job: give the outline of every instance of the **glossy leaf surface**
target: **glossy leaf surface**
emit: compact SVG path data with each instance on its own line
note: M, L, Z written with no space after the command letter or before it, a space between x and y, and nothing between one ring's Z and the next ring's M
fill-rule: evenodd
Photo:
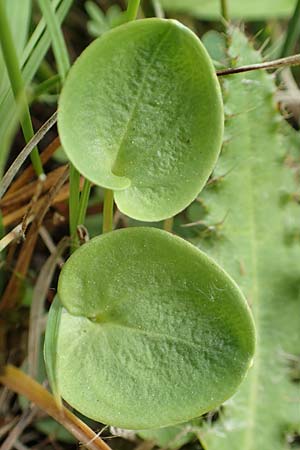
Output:
M249 20L258 20L274 18L287 17L291 15L295 6L296 6L297 0L253 0L249 1L241 0L228 0L228 9L230 18ZM163 7L170 11L188 13L200 18L213 20L221 18L221 4L220 0L160 0Z
M157 221L176 214L187 206L197 195L205 183L213 168L219 153L223 129L223 111L219 85L210 58L198 38L188 29L175 20L145 19L126 24L106 33L90 45L78 59L71 70L61 95L59 106L58 127L63 146L70 160L81 173L96 184L114 190L116 203L122 212L136 219L147 221Z
M102 422L128 429L147 429L179 423L198 416L215 407L234 393L249 367L254 352L254 327L247 305L238 288L223 270L204 254L187 242L166 232L152 228L130 228L109 233L93 239L74 253L66 263L61 274L58 287L59 296L65 308L62 313L56 343L55 378L60 393L64 399L83 414Z

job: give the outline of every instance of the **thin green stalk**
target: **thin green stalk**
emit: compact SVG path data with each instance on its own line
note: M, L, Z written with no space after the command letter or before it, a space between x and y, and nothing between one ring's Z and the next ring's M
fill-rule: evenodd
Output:
M48 92L53 90L59 86L60 84L60 77L59 75L55 75L48 79L47 79L35 87L33 89L30 98L31 96L31 101L35 100L36 99L45 93L49 93Z
M37 78L44 81L55 76L56 72L54 70L47 61L44 60L39 67L36 74Z
M69 215L70 229L70 233L71 237L76 236L76 232L78 221L79 201L80 191L79 187L80 181L80 174L72 164L70 167L70 184L69 207Z
M21 109L23 113L20 117L20 122L24 137L27 142L33 137L34 133L28 104L25 92L24 83L22 76L16 51L6 13L6 9L4 4L4 0L0 0L0 42L4 59L6 66L12 89L16 102L21 105ZM43 168L38 151L37 147L31 152L31 161L37 176L43 175Z
M91 183L89 180L85 179L81 196L80 195L80 200L78 218L78 224L84 224L87 209L90 193L91 187Z
M104 198L103 217L103 233L109 232L113 230L113 212L114 198L114 194L112 190L106 189L105 188L104 194Z
M64 81L69 70L70 66L69 56L61 29L55 14L55 11L53 6L49 0L38 0L39 6L41 10L51 36L53 49L58 71L61 77L61 80Z
M67 49L60 25L56 16L54 7L50 2L50 0L39 0L39 5L51 36L52 44L53 49L58 71L62 82L64 82L70 67L70 63ZM80 174L71 163L70 170L70 185L69 208L70 236L76 240L76 233L78 222L79 206L80 188L79 190Z
M223 18L226 22L229 22L229 18L228 7L227 0L220 0L221 2L221 14Z
M160 0L152 0L153 8L154 8L155 16L159 18L164 18L165 16L163 9L160 3Z
M41 19L32 33L23 51L21 58L21 63L22 69L26 65L32 56L32 54L38 45L41 40L43 36L48 38L47 41L47 47L50 45L49 36L45 36L48 34L46 30L46 25L45 21L42 17ZM59 13L58 10L60 7L61 0L53 0L53 7L57 10L57 14ZM67 11L64 12L67 13Z
M22 68L22 75L26 89L32 80L41 64L46 53L50 45L51 41L49 33L45 28L45 22L42 18L33 32L20 58L20 65ZM12 103L13 97L10 86L7 86L0 99L1 106L0 115L0 136L4 136L4 138L0 143L0 178L1 178L8 155L12 135L11 130L15 125L15 117L16 113ZM69 10L74 0L53 0L54 7L57 7L56 16L60 24L63 21ZM18 118L21 112L23 112L22 108L19 108ZM13 122L13 127L11 125Z
M128 5L126 13L126 17L127 21L131 21L136 19L138 11L140 4L140 0L129 0L128 3Z
M300 35L300 0L298 0L292 17L290 20L286 34L285 40L282 49L280 56L281 57L285 57L291 55L293 52Z

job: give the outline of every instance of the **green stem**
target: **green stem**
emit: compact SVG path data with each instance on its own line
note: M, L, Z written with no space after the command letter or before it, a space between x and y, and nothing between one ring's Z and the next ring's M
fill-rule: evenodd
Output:
M70 184L69 207L69 226L71 239L72 238L76 239L76 235L78 222L79 212L80 187L80 174L74 166L70 164Z
M91 187L91 183L89 180L85 179L81 196L80 195L80 200L78 217L78 221L77 221L79 225L84 224L89 198L90 194Z
M73 165L70 165L70 174L69 179L70 185L69 190L70 188L69 203L69 228L71 240L71 244L70 249L71 254L80 246L77 231L79 213L80 197L79 183L80 181L80 173L75 169Z
M152 0L153 8L154 8L155 16L159 18L163 18L165 17L163 9L160 3L160 0Z
M128 3L127 12L126 10L127 21L131 21L136 19L138 11L140 4L140 0L129 0Z
M229 22L229 18L228 7L227 0L220 0L221 2L221 14L223 18L226 22Z
M104 198L103 217L103 233L109 232L113 230L113 212L114 198L114 194L112 190L106 189L105 188L104 194Z
M62 83L65 79L70 67L70 62L65 42L59 23L55 14L55 10L52 3L48 0L39 0L39 5L51 36L52 44L53 49L58 70ZM77 239L76 233L78 222L79 204L80 188L79 190L80 174L71 163L70 170L70 186L69 209L70 234L73 239ZM71 249L74 250L74 245ZM76 248L76 241L75 246Z
M31 100L34 100L38 98L42 95L49 92L50 91L54 91L56 88L58 93L58 86L60 86L60 77L59 75L55 75L50 78L40 83L40 84L33 88L31 95Z
M75 237L76 235L79 206L79 199L80 191L79 187L80 181L80 175L79 173L72 164L70 167L70 184L69 207L69 215L70 229L70 233L71 237Z
M5 63L11 86L16 102L20 104L22 113L20 115L20 122L24 137L27 143L33 137L34 133L28 104L25 92L25 88L14 43L6 13L6 9L4 4L4 0L0 0L0 42ZM31 158L32 164L37 175L39 176L43 174L43 168L37 147L35 147L31 154Z
M62 32L57 19L53 5L49 0L38 0L40 8L47 25L49 31L51 36L53 50L59 73L62 81L64 81L68 72L70 67L70 63L68 53Z
M70 236L76 240L76 235L78 223L79 213L80 186L80 174L74 166L70 163L70 184L69 207L69 220Z
M291 55L293 52L300 34L300 0L298 0L297 4L295 8L294 13L289 23L285 39L281 53L280 57L285 57Z

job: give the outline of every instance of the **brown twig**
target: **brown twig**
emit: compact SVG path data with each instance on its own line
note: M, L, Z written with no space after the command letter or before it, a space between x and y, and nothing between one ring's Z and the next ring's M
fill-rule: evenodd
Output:
M5 227L14 224L20 220L24 215L28 209L28 205L26 205L12 212L7 213L5 209L3 212L3 218L2 222ZM65 184L60 191L52 200L51 206L58 204L63 202L69 198L69 184ZM44 196L36 203L36 207L35 211L37 211L41 205L45 200L46 196ZM83 184L83 180L81 180L80 185L80 190L82 190Z
M33 168L31 165L25 169L22 173L11 185L8 189L3 199L8 195L18 190L26 184L30 180L36 175ZM41 154L41 160L43 165L47 163L51 157L56 151L60 146L60 140L57 136L46 148Z
M38 236L38 232L45 216L54 199L61 189L67 179L69 171L67 167L57 183L50 190L43 198L35 214L35 218L31 225L25 241L24 241L14 272L7 285L1 300L0 307L0 312L10 309L15 307L18 301L18 297L22 281L26 274L28 269L35 246Z
M7 246L11 244L12 242L17 241L22 237L23 237L23 223L20 223L0 240L0 252L4 250ZM27 224L31 223L33 219L33 215L27 217Z
M3 425L0 428L0 439L2 439L16 424L19 420L19 417L17 416L15 416Z
M12 192L8 192L0 201L0 207L7 210L7 211L16 209L16 205L21 204L26 202L33 196L36 191L39 180L37 180L22 186L18 189ZM66 164L55 169L47 174L47 178L44 182L42 186L42 191L43 193L49 190L57 181L65 169Z
M0 376L0 382L7 386L10 389L19 394L24 396L28 399L67 429L73 436L87 448L90 450L111 450L109 446L98 436L83 422L79 419L65 407L59 408L56 403L53 396L42 386L30 377L14 366L9 365L4 368L4 372Z
M9 434L5 440L2 444L0 450L11 450L11 448L13 448L16 441L23 432L26 427L32 422L37 412L37 407L32 407L34 408L29 408L24 411L21 416L14 428L11 430Z
M49 250L50 254L52 254L56 253L57 249L57 247L53 240L52 236L51 235L45 226L43 226L45 225L41 226L39 230L39 234L43 241L43 242L48 250ZM59 256L57 260L56 264L61 268L65 262L62 256Z
M268 69L274 69L289 66L295 66L300 65L300 54L299 54L267 62L260 63L256 64L242 66L240 67L223 69L216 72L217 76L222 76L241 73L257 70Z
M4 194L7 190L13 179L20 168L24 162L34 149L36 146L42 139L52 126L56 123L57 119L57 112L55 112L42 126L38 131L19 154L7 171L4 176L0 184L0 198L2 198Z

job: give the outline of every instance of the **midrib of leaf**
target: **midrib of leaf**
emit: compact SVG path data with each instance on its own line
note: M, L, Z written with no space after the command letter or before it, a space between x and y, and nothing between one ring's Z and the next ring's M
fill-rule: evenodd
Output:
M127 332L139 334L155 339L166 340L181 343L189 347L197 349L198 351L202 349L202 346L191 341L178 337L156 332L143 329L119 323L107 322L109 323L101 323L99 320L98 325L104 333L106 328L119 328L127 331Z
M143 94L145 84L146 84L148 76L152 66L164 43L167 38L172 30L169 28L163 35L158 45L154 48L151 55L149 55L149 61L146 66L137 92L135 102L134 100L133 105L128 117L124 130L121 136L120 142L118 144L115 154L115 159L112 165L112 173L118 175L115 171L114 167L118 162L118 157L120 153L128 135L133 123L134 116L135 116Z

